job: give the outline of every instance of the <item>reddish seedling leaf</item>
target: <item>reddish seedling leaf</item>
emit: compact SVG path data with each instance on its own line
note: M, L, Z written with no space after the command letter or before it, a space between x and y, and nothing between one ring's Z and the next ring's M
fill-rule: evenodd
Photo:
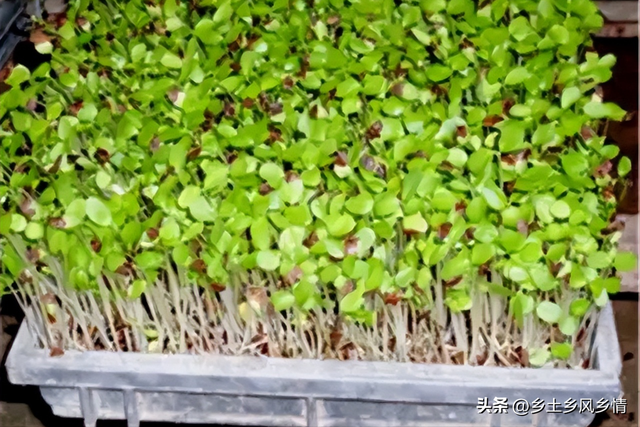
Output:
M310 109L309 113L311 118L316 119L318 118L318 107L317 105L313 105Z
M513 154L503 154L501 157L501 161L510 165L514 165L517 163L516 156Z
M441 225L438 230L438 237L443 240L448 236L450 231L452 227L452 223L448 222Z
M348 158L346 153L342 151L339 151L335 153L335 158L334 165L339 166L343 167L348 165Z
M332 348L338 348L342 339L343 335L341 331L340 330L336 328L335 330L334 328L330 334L330 339Z
M386 177L386 166L385 166L381 164L377 164L375 168L374 169L374 173L378 175L379 177L384 178Z
M420 234L418 231L409 229L404 229L403 227L403 234L408 237L414 236Z
M192 161L199 157L202 151L202 147L200 146L198 146L193 148L188 152L187 156L187 160L189 161Z
M205 119L209 121L213 121L215 118L215 116L213 112L208 109L205 109L204 115Z
M272 127L269 127L269 140L272 144L273 143L277 141L283 141L282 135L282 131L274 126L270 126Z
M347 256L350 255L354 255L358 253L358 247L359 239L355 236L348 236L344 241L344 251Z
M300 179L300 177L295 171L289 170L285 172L285 178L286 182L290 183L294 181L296 181Z
M513 192L515 188L515 181L511 181L509 182L505 182L503 185L503 190L506 196L510 196Z
M203 259L197 259L191 264L191 268L200 273L205 273L207 269L207 266Z
M457 202L455 206L455 209L458 214L463 215L466 213L466 204L464 200L460 200L462 201Z
M613 186L609 185L611 186L606 187L602 192L603 197L607 200L615 200L615 194Z
M30 42L31 42L35 45L51 41L51 37L44 32L43 29L38 28L32 31L29 38Z
M110 160L110 154L106 149L102 148L98 148L94 156L97 161L102 165L107 164Z
M226 285L214 282L210 284L211 289L215 292L219 293L225 290L226 289Z
M462 276L459 276L444 282L445 286L448 287L452 287L456 285L461 282L463 278Z
M9 76L14 68L14 64L12 60L10 58L5 65L4 67L0 68L0 82L4 82Z
M150 150L154 153L158 151L160 147L161 143L160 139L158 137L154 137L150 145Z
M404 85L400 83L399 83L392 86L391 85L390 92L394 95L400 97L403 95L404 89Z
M63 355L64 355L64 351L62 348L55 346L51 348L50 353L50 357L59 357Z
M611 161L610 160L606 160L606 161L597 167L594 172L594 176L597 177L603 177L607 175L612 171L613 165Z
M146 233L149 238L149 239L154 240L158 238L159 234L159 230L156 228L151 228L147 230Z
M251 339L251 344L255 346L262 355L269 355L269 341L268 336L264 333L260 333L256 335Z
M40 253L38 249L36 248L32 248L28 247L25 253L25 255L28 261L34 264L36 264L40 259Z
M268 297L266 288L262 287L250 287L247 291L247 300L252 303L260 307L261 310L264 310L270 303L269 297Z
M396 340L395 336L393 336L389 338L387 346L388 348L391 352L395 352L396 346Z
M37 99L35 98L31 98L28 102L26 107L31 111L36 111L36 110L38 107Z
M259 193L264 196L268 194L274 190L268 183L262 183L259 188Z
M397 293L388 293L390 294L385 294L384 299L385 304L395 306L401 301L402 297L402 296Z
M223 109L225 117L234 117L236 113L236 109L234 104L230 102L225 102Z
M58 28L62 27L67 21L67 19L66 12L62 12L60 13L55 13L49 14L47 18L47 22L52 23Z
M40 296L40 301L45 304L58 304L58 300L54 293L49 292Z
M383 178L386 177L386 167L378 162L372 157L368 155L364 155L361 159L361 164L365 170L372 172Z
M591 359L587 358L583 360L581 364L582 369L586 369L585 370L590 368L590 360Z
M306 239L305 239L303 243L305 247L310 248L314 245L320 240L314 230Z
M464 235L468 240L472 240L474 239L474 235L473 234L475 230L475 228L474 227L470 227L468 228L467 228Z
M344 296L350 293L355 289L353 281L350 280L346 282L340 290L340 294Z
M484 118L483 122L483 126L488 127L493 127L498 123L504 120L503 119L502 117L495 115L491 115L493 116L488 116Z
M588 126L584 125L585 126L582 126L580 133L583 138L583 139L587 140L592 138L597 135L596 134L592 128Z
M396 67L394 70L394 74L396 78L399 78L407 75L408 71L408 70L401 67L400 63L399 62L396 66ZM399 97L402 93L401 91L400 93ZM372 41L375 43L375 40Z
M269 110L270 101L268 96L265 92L261 92L258 97L258 100L261 108L265 111Z
M250 98L245 98L242 103L243 107L249 109L253 107L254 105L254 100L253 100Z
M501 157L502 162L504 162L510 165L515 165L520 162L522 161L526 161L532 152L528 149L525 149L516 154L503 154Z
M375 122L367 129L366 138L369 140L380 138L380 134L382 133L382 122L379 120Z
M338 24L340 21L340 16L338 15L332 15L327 18L327 24L331 26L332 25Z
M238 36L238 38L228 45L228 51L232 53L235 52L240 49L241 45L241 37L243 36Z
M521 233L526 236L528 236L529 232L529 226L527 222L527 221L521 219L521 220L518 221L517 226L517 230Z
M510 98L503 100L502 107L502 111L504 115L508 114L510 109L516 104L515 100L511 98Z
M448 161L445 160L440 163L438 167L439 169L447 171L453 171L455 168L455 166Z
M448 93L448 91L444 86L440 85L433 85L430 90L433 94L438 97L443 97L447 95Z
M456 129L457 136L460 137L465 138L468 134L466 126L458 126Z
M310 56L306 55L302 58L300 71L298 72L298 76L302 78L303 79L305 79L309 68L309 57Z
M356 346L352 343L348 343L343 346L342 347L340 351L342 359L343 360L358 360L359 358L358 352Z
M233 164L238 157L238 153L236 152L231 152L226 155L226 159L228 164Z
M284 89L289 90L291 90L295 84L294 80L290 77L292 76L288 76L284 79L283 84Z
M181 91L179 89L175 88L173 89L171 89L167 94L168 99L173 103L176 103L179 98L179 96L181 93Z
M49 219L49 225L55 228L62 229L66 227L66 223L63 218L59 217L57 217Z
M246 49L249 50L250 50L255 43L256 42L259 40L260 40L260 36L256 34L251 34L247 40L246 45Z
M97 253L101 251L102 247L102 244L99 238L98 237L94 237L91 241L91 246L93 251Z
M293 285L299 281L303 274L303 273L302 269L298 266L296 266L284 276L283 280L289 285Z
M283 112L283 107L282 103L276 102L269 104L269 114L273 116L273 115L277 115Z
M464 353L461 351L457 351L451 355L453 356L451 357L454 364L459 365L463 365L464 363Z
M564 85L555 83L552 87L552 92L557 95L560 95L563 91L565 87Z
M69 107L69 111L73 114L71 115L77 116L78 112L82 109L83 105L83 101L81 100L79 100L75 102Z
M475 48L475 47L474 43L465 37L461 40L460 45L460 46L462 49L469 48Z
M482 354L480 354L476 355L476 362L478 366L483 366L486 362L488 359L488 351L485 350Z
M31 197L24 196L21 201L19 205L19 209L26 217L31 218L37 212L33 209L32 205L32 201Z
M487 264L483 264L478 267L478 275L481 276L488 276L490 273L490 269L488 265Z
M529 355L527 350L521 346L519 346L515 348L515 353L517 357L517 359L521 366L526 367L530 366L529 365Z
M111 76L111 71L105 68L101 68L103 69L99 70L99 76L104 79L109 79Z
M127 261L121 265L116 269L116 273L117 273L123 276L132 276L134 271L133 267L131 263Z

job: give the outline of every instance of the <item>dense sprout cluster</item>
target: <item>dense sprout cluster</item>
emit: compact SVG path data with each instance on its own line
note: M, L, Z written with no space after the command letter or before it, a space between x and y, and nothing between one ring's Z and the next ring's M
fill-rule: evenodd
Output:
M235 0L81 1L36 30L37 49L53 58L33 71L15 66L0 97L1 232L3 280L32 310L45 341L51 347L122 348L146 351L196 351L476 364L543 365L548 359L586 365L594 314L621 285L615 272L635 267L635 256L616 251L619 230L613 221L620 178L630 171L629 159L614 161L619 151L600 136L603 119L623 119L625 111L598 98L597 86L610 78L615 58L592 52L590 36L603 22L591 0L402 1L382 0L251 1Z

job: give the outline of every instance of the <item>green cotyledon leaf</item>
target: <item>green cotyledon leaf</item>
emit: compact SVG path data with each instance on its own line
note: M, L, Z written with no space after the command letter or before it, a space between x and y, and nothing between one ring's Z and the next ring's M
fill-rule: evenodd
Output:
M505 355L526 346L530 365L578 368L589 349L573 344L585 317L608 303L610 295L620 292L622 276L638 267L636 256L621 249L619 223L609 221L635 167L603 133L603 121L631 119L617 104L602 100L596 88L611 79L615 56L593 53L589 33L598 31L603 19L595 3L585 0L508 1L432 0L401 2L328 0L311 7L303 2L234 2L229 0L165 1L155 4L128 1L119 12L104 2L67 9L65 25L42 21L35 50L53 56L34 69L15 63L5 80L7 90L0 94L0 156L4 177L0 183L0 288L29 292L28 270L69 278L69 291L97 291L103 277L129 301L121 315L133 318L141 297L173 284L202 287L187 300L167 301L188 311L211 297L225 311L238 311L238 321L259 331L275 312L282 312L295 334L310 325L321 311L343 318L342 337L334 333L326 356L375 360L399 348L375 351L358 341L360 328L373 328L387 313L414 311L417 319L429 312L457 319L467 310L483 310L482 293L507 302L494 321L513 325ZM166 351L162 327L144 326L151 352ZM532 334L528 343L519 342L530 322L555 329L552 341ZM238 295L233 301L216 297L225 287ZM428 353L444 345L437 336L423 349ZM476 362L473 355L458 345L462 362ZM48 307L54 318L67 308ZM259 350L267 347L255 341L246 348Z

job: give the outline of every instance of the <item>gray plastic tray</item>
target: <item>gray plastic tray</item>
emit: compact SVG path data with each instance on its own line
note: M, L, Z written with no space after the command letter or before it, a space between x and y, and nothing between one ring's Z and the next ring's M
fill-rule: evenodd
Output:
M548 408L534 415L517 416L510 407L506 413L478 413L478 399L508 398L511 403L518 399L564 402L568 399L610 400L619 397L621 361L612 310L609 304L601 313L594 342L594 370L526 369L351 361L281 359L277 358L146 354L117 352L66 352L62 357L49 357L47 350L36 348L26 324L22 325L6 364L10 382L39 386L44 398L59 417L83 417L86 426L94 427L98 419L126 419L130 427L139 426L140 421L168 421L186 423L210 423L267 426L359 427L410 426L458 427L467 426L587 426L595 416L591 412L549 413Z
M0 41L9 31L13 23L24 9L27 1L21 0L0 0Z

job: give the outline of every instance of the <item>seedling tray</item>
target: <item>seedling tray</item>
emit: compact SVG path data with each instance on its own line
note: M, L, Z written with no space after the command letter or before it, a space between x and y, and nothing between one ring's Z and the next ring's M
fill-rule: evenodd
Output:
M550 413L546 409L534 415L518 416L509 408L506 413L479 413L478 400L486 397L490 403L496 397L513 402L517 399L564 402L568 399L611 400L619 397L621 361L612 310L610 304L602 310L594 339L593 354L595 368L590 370L528 369L375 362L240 357L148 354L117 352L87 352L69 351L59 357L50 357L48 350L37 348L26 323L22 325L7 361L8 377L14 384L37 385L57 416L83 418L86 426L95 426L98 419L126 419L130 427L139 426L141 421L167 421L183 423L210 423L267 426L363 426L435 426L439 427L486 426L587 426L594 417L593 413L576 409L568 413Z
M5 36L9 31L13 23L25 7L25 1L21 0L0 0L0 43L1 45Z
M0 0L0 68L2 68L21 38L13 33L11 31L25 7L25 1L19 0Z

